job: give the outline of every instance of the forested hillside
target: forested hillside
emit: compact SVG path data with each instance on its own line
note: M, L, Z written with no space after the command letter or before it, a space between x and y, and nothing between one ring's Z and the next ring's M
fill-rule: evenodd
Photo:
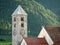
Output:
M12 18L11 18L11 15L17 7L18 5L21 5L23 8L27 13L28 14L28 35L29 35L29 37L36 37L39 33L41 29L42 26L60 26L60 20L59 19L60 18L59 14L60 15L60 13L59 13L60 10L59 8L60 8L60 6L58 5L60 1L57 1L55 0L54 3L52 3L52 4L50 3L50 1L46 0L43 1L43 0L40 1L40 0L0 0L0 29L1 31L0 32L1 32L0 34L4 32L2 30L7 30L7 31L10 30L11 31L12 27L11 27L12 23L11 20ZM12 34L8 32L7 34ZM55 5L57 6L55 7ZM57 8L56 10L55 8ZM48 2L46 3L46 2ZM58 3L57 3L58 2ZM56 4L55 3L56 3ZM51 4L51 5L50 4ZM54 5L54 6L53 5ZM54 8L55 7L55 8ZM59 10L58 9L59 9Z

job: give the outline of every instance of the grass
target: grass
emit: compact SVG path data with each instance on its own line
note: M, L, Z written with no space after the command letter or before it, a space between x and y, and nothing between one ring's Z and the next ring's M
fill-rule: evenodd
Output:
M6 41L0 41L0 45L12 45L12 42L10 41L6 42L8 41L4 42Z

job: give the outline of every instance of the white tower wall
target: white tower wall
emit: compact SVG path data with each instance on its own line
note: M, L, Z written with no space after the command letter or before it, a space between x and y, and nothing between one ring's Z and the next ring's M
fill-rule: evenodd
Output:
M27 37L27 15L25 11L24 11L20 5L19 5L12 15L12 45L20 45L21 42L24 37Z

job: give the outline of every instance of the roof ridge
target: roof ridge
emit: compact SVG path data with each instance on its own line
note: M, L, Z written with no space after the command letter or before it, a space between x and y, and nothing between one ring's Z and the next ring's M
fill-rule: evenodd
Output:
M15 10L12 15L21 14L27 15L27 14L24 10L19 4L18 6Z

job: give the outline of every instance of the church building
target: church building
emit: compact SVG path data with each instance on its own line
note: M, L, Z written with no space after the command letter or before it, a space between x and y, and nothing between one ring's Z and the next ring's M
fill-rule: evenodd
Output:
M60 27L56 26L43 26L39 34L36 38L29 38L27 34L27 14L20 5L19 5L15 11L13 12L12 17L12 45L60 45Z
M38 38L45 38L46 42L47 40L48 45L60 45L60 26L42 26L42 28L38 36Z

